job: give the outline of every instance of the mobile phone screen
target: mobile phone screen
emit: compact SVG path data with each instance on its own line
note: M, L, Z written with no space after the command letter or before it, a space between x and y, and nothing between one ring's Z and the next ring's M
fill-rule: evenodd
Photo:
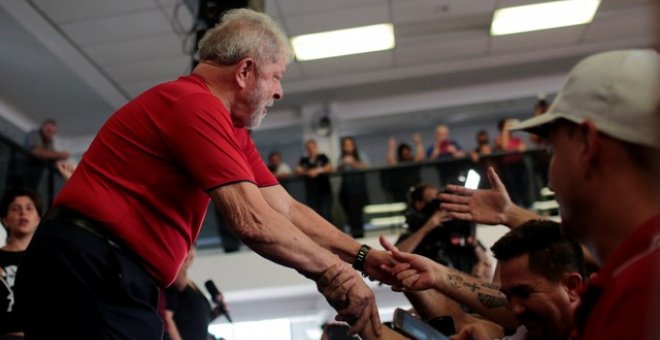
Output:
M449 340L449 338L436 330L428 324L419 319L402 309L396 308L394 315L393 322L395 329L399 330L406 335L416 340Z
M480 179L480 175L475 171L471 169L468 172L466 180L464 184L465 188L473 189L477 189L479 185Z

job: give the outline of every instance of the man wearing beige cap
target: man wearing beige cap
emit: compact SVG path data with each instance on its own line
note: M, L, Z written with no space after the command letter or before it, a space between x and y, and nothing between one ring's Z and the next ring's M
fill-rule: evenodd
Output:
M576 315L578 329L582 339L658 339L658 308L660 280L660 175L659 167L660 141L660 56L654 50L628 50L601 53L588 57L575 66L548 112L523 122L514 128L549 137L552 158L549 167L550 186L554 191L559 204L564 232L584 242L602 267L582 295L582 303Z

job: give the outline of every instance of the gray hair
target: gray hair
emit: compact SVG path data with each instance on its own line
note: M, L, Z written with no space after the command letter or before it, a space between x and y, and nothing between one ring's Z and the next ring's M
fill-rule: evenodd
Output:
M199 43L199 52L200 60L208 60L225 65L234 65L246 57L254 58L258 62L276 62L280 57L285 56L287 64L294 58L286 36L273 20L268 15L247 9L234 9L227 12L215 27L207 31Z

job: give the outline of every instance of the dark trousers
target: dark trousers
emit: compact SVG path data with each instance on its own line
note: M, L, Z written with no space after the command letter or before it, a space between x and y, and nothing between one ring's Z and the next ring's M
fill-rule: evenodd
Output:
M158 289L154 282L134 260L130 254L118 248L105 239L69 222L45 221L38 228L28 248L16 278L16 305L25 329L26 339L162 339L163 323L157 312Z
M364 237L363 207L367 205L368 199L366 192L353 192L341 191L339 198L343 209L346 215L348 224L351 230L351 235L355 238L359 238Z

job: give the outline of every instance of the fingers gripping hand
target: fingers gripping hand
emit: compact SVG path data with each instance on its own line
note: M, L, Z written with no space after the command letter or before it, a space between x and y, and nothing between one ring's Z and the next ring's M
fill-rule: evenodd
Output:
M347 265L343 264L336 264L325 271L317 282L318 291L323 295L331 306L337 310L344 309L347 307L349 302L347 294L358 281L360 277L356 277L354 270Z
M361 280L351 288L347 295L349 303L347 307L338 311L339 314L336 319L340 321L346 321L352 325L349 334L356 334L364 332L367 327L371 327L372 331L377 335L381 335L381 328L380 319L375 301L375 297L373 293L363 280Z

